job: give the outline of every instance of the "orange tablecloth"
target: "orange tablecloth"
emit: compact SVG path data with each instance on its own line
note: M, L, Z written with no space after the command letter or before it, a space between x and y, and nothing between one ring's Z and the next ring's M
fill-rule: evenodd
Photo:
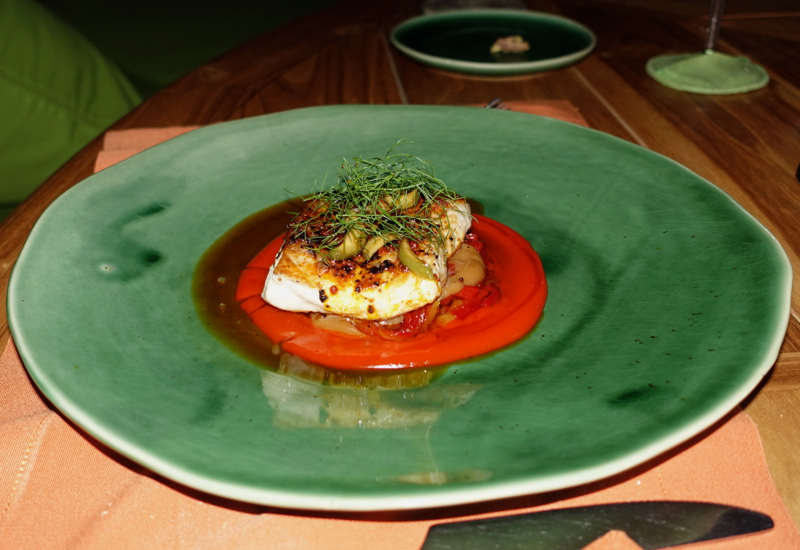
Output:
M708 501L749 508L772 516L776 528L766 532L690 546L703 549L800 548L800 537L771 480L756 427L746 414L736 409L712 428L674 450L631 471L590 485L546 494L451 508L404 512L320 514L250 505L206 495L163 479L110 450L64 419L33 386L11 341L0 360L0 548L30 549L153 548L260 548L419 550L430 525L440 522L582 505L657 499ZM97 170L192 128L147 129L107 134L105 152L98 157ZM511 108L536 114L559 115L585 125L581 116L566 102L516 102ZM622 533L614 531L590 545L591 550L640 548Z

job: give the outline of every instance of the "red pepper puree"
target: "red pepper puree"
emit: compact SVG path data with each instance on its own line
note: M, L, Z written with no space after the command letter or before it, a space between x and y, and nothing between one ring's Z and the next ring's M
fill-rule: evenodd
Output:
M440 328L434 327L413 337L391 341L372 336L356 336L317 328L306 314L283 311L268 304L260 297L269 269L281 247L283 237L277 238L253 258L241 273L236 289L235 298L257 327L285 351L322 366L343 370L403 368L439 365L467 359L497 350L523 337L534 327L542 312L547 297L547 286L541 261L526 239L505 225L476 214L472 230L485 245L481 253L493 280L491 285L484 287L466 287L461 293L469 310L453 311L455 319Z

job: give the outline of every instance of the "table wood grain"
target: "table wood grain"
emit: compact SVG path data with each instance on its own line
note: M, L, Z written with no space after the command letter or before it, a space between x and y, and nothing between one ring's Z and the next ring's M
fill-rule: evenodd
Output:
M506 100L537 99L567 99L575 105L592 127L670 157L722 188L766 226L783 245L794 267L791 320L776 365L760 387L743 404L759 427L771 473L795 522L800 525L800 222L800 183L796 178L800 156L800 11L794 0L730 0L718 48L727 54L744 55L765 66L772 80L764 90L728 96L704 96L667 89L648 77L643 67L653 55L701 51L707 15L706 4L685 0L531 0L528 8L565 15L593 28L599 42L594 54L575 66L541 74L499 78L470 77L422 66L399 54L389 44L388 35L394 24L419 13L419 1L405 0L390 2L350 0L276 29L198 69L162 91L115 124L112 129L208 124L309 106L337 104L422 104L455 105L483 103L498 95ZM9 274L31 228L45 208L64 191L90 175L102 142L99 137L63 166L0 226L0 290L4 300ZM0 340L9 338L5 312L0 313Z

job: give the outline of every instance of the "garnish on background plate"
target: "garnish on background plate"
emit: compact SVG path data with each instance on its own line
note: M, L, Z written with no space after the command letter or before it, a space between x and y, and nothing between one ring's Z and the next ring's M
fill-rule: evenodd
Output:
M494 54L501 53L524 53L530 49L529 43L524 40L522 36L516 35L498 38L490 48L490 53Z

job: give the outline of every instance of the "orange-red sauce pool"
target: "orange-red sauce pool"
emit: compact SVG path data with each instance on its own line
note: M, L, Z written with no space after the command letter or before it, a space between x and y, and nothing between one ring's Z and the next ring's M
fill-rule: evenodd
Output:
M464 318L407 340L393 342L366 336L362 337L332 332L315 327L307 315L278 310L259 298L269 269L280 247L283 233L291 216L286 211L299 211L303 206L298 204L282 203L247 218L217 241L204 256L197 268L193 283L195 302L203 320L211 331L243 355L263 365L276 366L277 359L273 352L273 343L279 343L283 350L319 365L340 370L403 368L434 366L468 359L497 350L520 339L532 329L541 315L547 297L547 287L541 260L525 239L508 227L495 221L476 214L473 229L485 245L482 255L491 262L501 297L499 301Z

